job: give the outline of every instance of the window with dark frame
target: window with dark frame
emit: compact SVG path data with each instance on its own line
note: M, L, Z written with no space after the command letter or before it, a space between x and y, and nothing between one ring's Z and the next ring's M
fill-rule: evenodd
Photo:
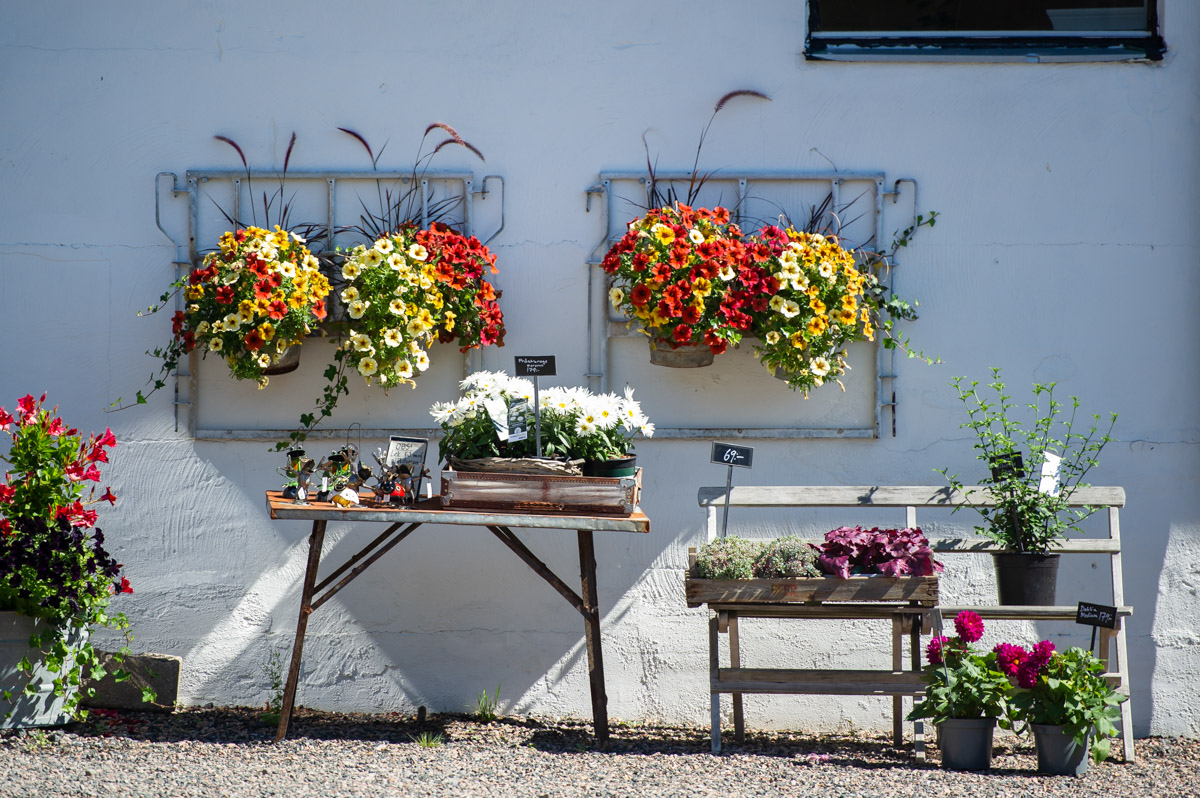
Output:
M1007 58L1026 60L1102 60L1161 59L1166 48L1158 30L1158 0L808 0L809 26L804 55L813 60L839 60L902 59L917 56Z

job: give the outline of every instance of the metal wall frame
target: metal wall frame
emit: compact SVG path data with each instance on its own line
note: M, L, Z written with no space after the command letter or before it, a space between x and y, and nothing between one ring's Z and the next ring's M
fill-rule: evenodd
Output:
M504 228L505 182L501 175L486 175L477 183L472 171L431 169L419 171L314 170L286 172L286 183L289 189L324 183L326 243L322 251L331 251L337 246L338 230L356 221L360 209L356 207L343 216L335 201L338 182L394 182L403 186L415 180L421 185L421 226L429 225L430 204L433 200L432 184L444 183L460 187L462 233L474 236L474 199L485 200L495 191L488 188L490 182L499 182L500 224L483 242L491 242ZM155 211L157 228L175 245L174 280L199 265L205 251L200 248L200 195L202 186L220 181L229 183L233 198L229 216L239 220L243 181L262 181L267 185L278 185L283 175L277 171L251 171L228 169L188 169L183 187L174 172L159 172L155 179ZM202 428L198 424L199 385L195 369L201 355L193 351L186 363L181 363L174 376L175 430L179 432L182 423L191 437L198 440L284 440L296 428L264 429ZM170 198L187 197L188 237L186 243L178 241L163 226L161 212L164 195L169 193ZM351 427L321 426L307 434L312 439L342 438L350 432ZM481 367L482 356L477 349L463 355L463 376ZM362 429L353 424L354 433L364 438L385 437L401 430L393 429ZM431 437L441 433L439 427L402 430ZM164 177L171 177L171 187L164 189ZM179 295L176 306L182 310L182 299Z
M588 189L585 209L590 213L593 196L601 198L604 237L588 259L588 379L590 391L610 391L611 358L609 343L610 338L640 335L640 331L629 329L626 318L613 313L607 299L608 277L599 266L606 251L624 235L625 229L612 229L622 221L614 216L614 183L638 184L646 206L650 203L650 187L645 171L611 171L599 173L599 182ZM876 340L873 424L860 427L656 427L655 438L674 439L761 439L878 438L884 433L883 408L891 409L891 435L896 434L895 352L882 346ZM871 183L875 249L881 249L889 242L884 237L884 197L890 197L894 206L898 202L901 184L910 183L915 217L917 182L909 177L895 180L888 191L886 175L882 172L861 172L743 171L725 170L708 178L710 184L733 184L737 195L731 211L733 220L741 223L743 205L754 183L814 183L828 186L834 208L840 208L841 187L848 182ZM693 175L689 172L657 172L656 179L659 184L686 183ZM891 267L881 279L890 287L897 262L890 258ZM709 368L721 368L719 359Z

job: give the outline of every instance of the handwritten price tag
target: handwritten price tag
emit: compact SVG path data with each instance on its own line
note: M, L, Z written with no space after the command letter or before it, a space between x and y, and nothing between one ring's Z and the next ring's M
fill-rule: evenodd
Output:
M713 442L712 447L710 461L722 465L752 468L754 447L741 446L725 443Z
M515 368L516 376L556 376L556 369L555 356L515 356Z
M1103 605L1098 605L1085 602L1078 602L1076 623L1084 625L1103 627L1113 629L1117 628L1117 608Z

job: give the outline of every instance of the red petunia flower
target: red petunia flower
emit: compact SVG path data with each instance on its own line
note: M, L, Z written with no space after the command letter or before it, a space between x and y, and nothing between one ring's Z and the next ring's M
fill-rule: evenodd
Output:
M15 488L7 484L0 484L0 503L7 503L11 501L15 494Z
M317 301L312 308L312 312L315 318L319 320L325 319L327 315L327 310L325 300L322 299Z
M248 350L253 351L258 351L265 342L261 335L257 329L253 329L242 339Z
M679 344L685 344L690 343L693 335L693 331L691 327L680 323L675 329L672 337L675 342Z
M12 533L12 527L10 521L7 519L0 519L0 534L3 534L5 536L10 536Z
M219 304L230 305L234 300L234 289L230 286L221 286L216 291L215 299Z
M131 594L134 592L129 581L126 577L122 576L120 584L118 591L120 593L127 593Z
M271 319L276 320L283 319L288 313L287 303L282 300L274 300L268 304L268 314Z
M650 288L644 284L639 283L632 288L630 295L630 299L633 305L637 307L643 307L648 304L652 297L652 292Z

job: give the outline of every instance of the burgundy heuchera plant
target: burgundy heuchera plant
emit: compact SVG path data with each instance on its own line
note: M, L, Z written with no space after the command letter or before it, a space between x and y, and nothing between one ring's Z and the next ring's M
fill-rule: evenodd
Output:
M823 572L846 579L855 573L876 573L895 577L907 575L930 576L943 570L942 564L933 559L933 552L920 528L888 529L856 527L839 527L825 534L825 542L819 549L818 563Z

